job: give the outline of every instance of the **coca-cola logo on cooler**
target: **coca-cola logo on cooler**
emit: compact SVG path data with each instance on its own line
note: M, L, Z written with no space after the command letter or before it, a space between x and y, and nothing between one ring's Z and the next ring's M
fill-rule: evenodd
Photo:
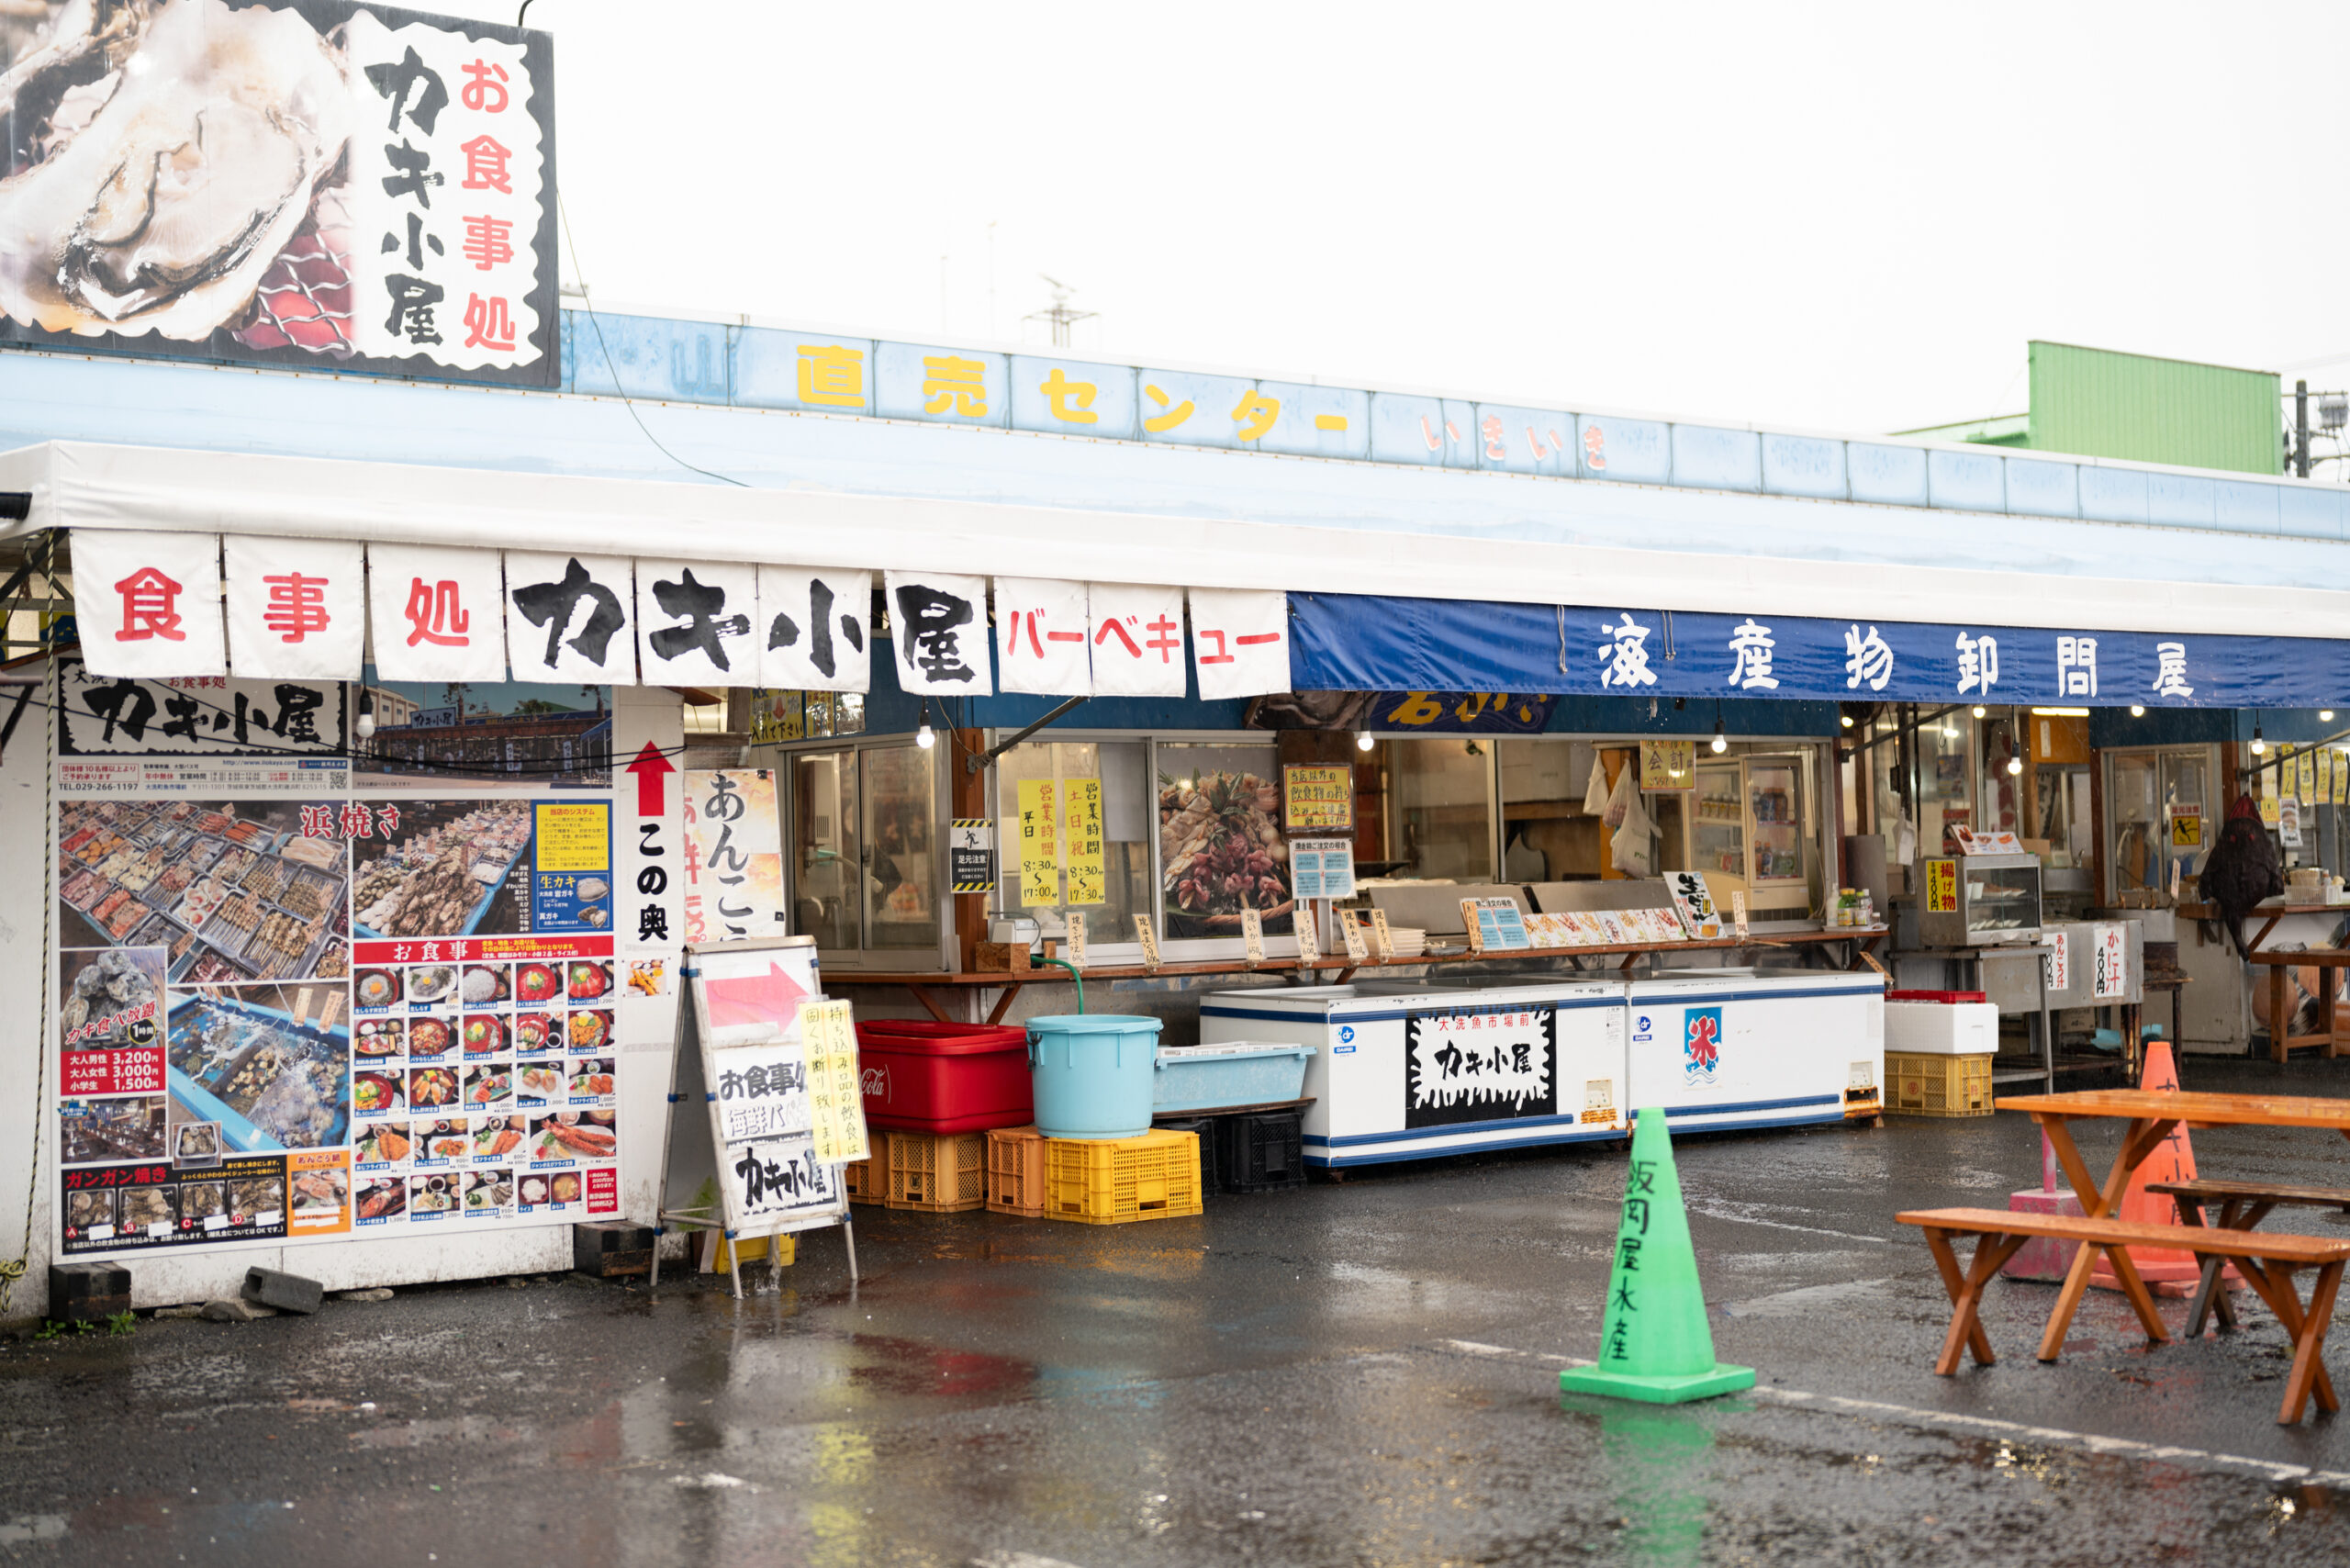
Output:
M861 1095L867 1100L878 1100L886 1103L890 1097L887 1068L882 1066L867 1066L861 1071Z

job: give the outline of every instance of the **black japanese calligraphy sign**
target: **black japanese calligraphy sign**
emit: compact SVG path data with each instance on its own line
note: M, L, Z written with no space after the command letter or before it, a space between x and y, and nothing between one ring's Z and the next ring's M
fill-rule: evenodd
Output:
M339 758L348 747L347 687L333 681L274 681L223 677L160 680L95 677L79 660L61 660L58 749L61 759L241 757Z
M15 220L0 241L0 343L542 386L559 384L553 51L547 34L342 0L178 0L168 6L105 6L106 48L91 53L89 6L50 6L43 20L0 34L0 65L16 84L5 159ZM109 195L129 147L204 147L203 167L137 183L129 207ZM94 65L108 81L93 98Z
M1494 1004L1412 1012L1405 1018L1405 1126L1411 1128L1555 1115L1558 1111L1556 1010L1545 1004Z

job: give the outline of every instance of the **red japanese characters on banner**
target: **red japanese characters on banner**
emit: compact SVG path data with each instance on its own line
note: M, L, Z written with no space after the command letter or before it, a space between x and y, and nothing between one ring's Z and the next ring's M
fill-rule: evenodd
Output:
M441 549L376 544L368 548L369 599L377 678L388 681L433 682L495 682L505 678L507 654L499 553L490 550Z
M364 643L364 547L354 542L231 535L223 542L230 666L239 675L268 678L355 679L360 676Z
M221 542L217 534L138 532L84 528L73 531L76 613L85 663L92 674L112 678L140 677L222 676L227 672L221 604L218 591Z
M1192 651L1201 699L1208 700L1289 692L1291 685L1287 595L1280 590L1194 589L1190 590Z
M1095 695L1182 697L1187 686L1182 590L1179 588L1093 583L1087 588L1092 633L1090 645Z
M1004 691L1062 696L1086 696L1093 691L1086 586L1081 583L998 577L994 581L1000 683Z

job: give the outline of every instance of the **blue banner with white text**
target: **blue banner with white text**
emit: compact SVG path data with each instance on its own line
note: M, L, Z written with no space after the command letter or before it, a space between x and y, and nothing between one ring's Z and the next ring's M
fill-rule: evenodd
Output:
M1646 696L2161 708L2284 709L2350 705L2350 641L1811 619L1323 594L1292 593L1292 685L1301 691L1473 690L1563 695Z

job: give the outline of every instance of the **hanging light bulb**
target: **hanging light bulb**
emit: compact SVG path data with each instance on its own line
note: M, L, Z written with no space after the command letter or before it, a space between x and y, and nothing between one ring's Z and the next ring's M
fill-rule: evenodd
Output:
M1985 705L1977 704L1973 707L1972 711L1973 717L1978 720L1986 718L1988 711Z
M2142 704L2132 704L2130 711L2132 717L2143 717L2147 709Z
M1723 721L1718 716L1716 728L1710 742L1710 750L1717 755L1726 752L1729 744L1724 730Z
M920 721L914 738L918 747L926 751L932 749L935 744L935 734L929 719L927 700L925 698L922 708Z
M2266 749L2260 724L2256 721L2255 732L2250 749L2255 756L2265 755Z
M361 739L371 738L376 728L372 690L363 688L359 713L355 726L356 733Z
M2007 772L2012 776L2020 775L2024 769L2023 761L2020 756L2011 756L2006 766Z
M1373 735L1367 731L1358 733L1355 743L1359 751L1369 752L1374 748L1375 743Z
M2330 722L2333 721L2335 716L2334 711L2331 709L2320 710L2319 716L2322 722Z
M1854 721L1851 713L1843 713L1839 715L1841 726L1845 729L1854 728Z

